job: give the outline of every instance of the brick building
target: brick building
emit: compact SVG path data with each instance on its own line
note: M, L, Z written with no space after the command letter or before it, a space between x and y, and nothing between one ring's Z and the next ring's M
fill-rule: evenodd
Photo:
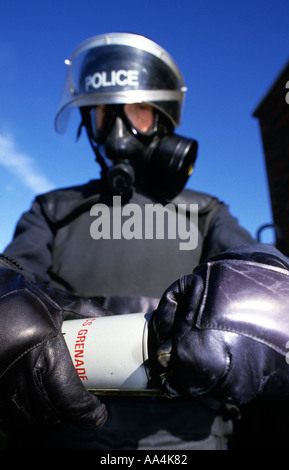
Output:
M256 109L253 114L259 121L263 145L272 210L274 224L276 237L276 245L284 254L289 255L289 61L273 84Z

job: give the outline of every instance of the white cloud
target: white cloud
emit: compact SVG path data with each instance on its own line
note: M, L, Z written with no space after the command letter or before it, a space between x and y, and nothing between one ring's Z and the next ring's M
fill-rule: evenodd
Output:
M22 184L29 188L36 193L42 193L50 190L54 188L54 185L40 172L32 158L22 152L18 151L12 138L10 137L0 135L0 166L2 166L15 175L20 179Z

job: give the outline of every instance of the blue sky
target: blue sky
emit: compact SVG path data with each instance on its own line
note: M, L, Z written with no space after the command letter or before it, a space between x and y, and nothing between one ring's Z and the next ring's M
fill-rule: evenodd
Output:
M1 200L0 251L10 242L18 217L29 208L35 195L51 189L84 183L98 176L98 169L85 135L76 144L75 139L79 119L76 112L65 135L58 135L54 129L54 118L57 110L65 75L64 61L78 44L91 36L114 31L127 31L146 35L160 44L172 54L182 72L188 89L181 126L177 130L178 134L197 139L199 143L198 159L188 187L214 194L229 205L231 213L255 236L259 227L272 220L264 156L258 122L251 114L289 59L289 0L218 0L177 0L132 1L64 0L46 2L39 0L0 0L0 196Z

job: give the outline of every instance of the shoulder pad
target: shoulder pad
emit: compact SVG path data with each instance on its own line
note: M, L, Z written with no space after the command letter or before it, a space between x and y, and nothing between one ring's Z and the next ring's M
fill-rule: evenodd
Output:
M100 185L98 180L95 180L83 185L55 190L39 196L37 196L36 200L41 206L47 218L51 223L58 224L65 223L66 220L84 211L88 207L99 201L99 193Z
M195 191L188 189L184 189L179 195L174 198L172 202L176 204L198 204L198 210L199 214L204 214L212 210L215 206L219 206L220 202L217 198L206 193Z

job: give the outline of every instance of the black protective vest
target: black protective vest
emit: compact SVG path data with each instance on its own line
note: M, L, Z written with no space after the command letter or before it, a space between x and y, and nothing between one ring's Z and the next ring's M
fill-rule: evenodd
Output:
M79 295L93 297L120 296L142 296L159 298L167 287L182 274L189 273L199 264L202 254L203 240L206 235L210 221L218 207L217 199L202 193L185 190L165 207L169 209L170 216L159 206L153 229L148 232L148 225L153 220L146 218L145 208L156 209L157 202L146 195L136 192L128 202L122 206L116 207L115 201L100 193L100 182L96 181L84 186L52 192L36 198L54 234L52 250L52 264L49 272L52 285L67 289ZM114 207L114 221L107 211L108 206ZM176 233L168 233L174 226L174 219L177 223ZM156 233L164 222L164 233ZM99 237L98 233L102 233L100 239L95 239L95 235ZM157 229L157 220L161 225ZM178 235L182 228L181 237ZM140 209L142 214L139 220ZM183 211L185 204L187 210ZM197 210L197 214L191 214ZM187 226L185 230L185 218Z

